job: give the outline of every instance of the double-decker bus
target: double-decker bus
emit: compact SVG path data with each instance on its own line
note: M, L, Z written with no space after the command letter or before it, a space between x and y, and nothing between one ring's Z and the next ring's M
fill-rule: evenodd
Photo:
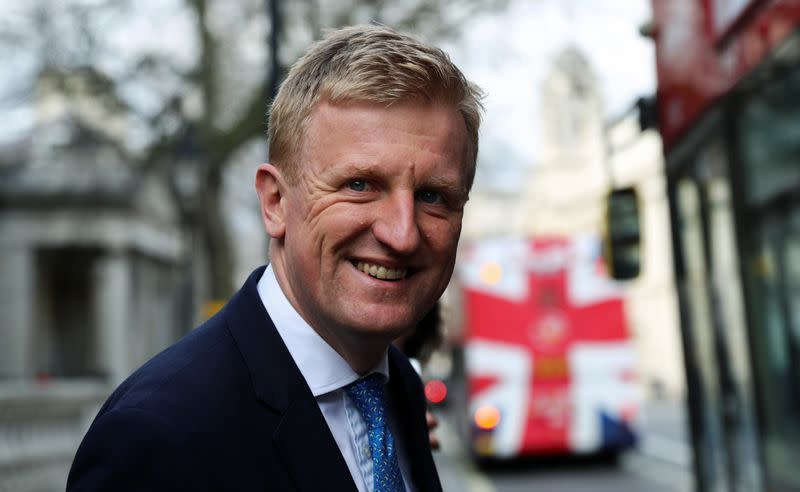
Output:
M648 30L655 41L658 85L656 121L662 136L671 215L675 270L679 300L695 472L699 491L800 491L800 243L800 0L652 0L653 20ZM635 190L616 190L609 199L610 268L618 279L635 275L638 270Z
M466 244L462 250L457 275L465 316L463 336L469 433L467 438L474 456L481 460L514 458L529 455L616 453L635 444L635 426L640 400L635 367L635 351L625 319L622 290L605 273L599 238L587 235L565 238L492 238Z

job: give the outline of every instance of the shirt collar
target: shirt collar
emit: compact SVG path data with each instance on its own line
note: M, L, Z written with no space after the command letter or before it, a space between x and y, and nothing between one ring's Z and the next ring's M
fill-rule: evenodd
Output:
M359 374L354 371L340 354L333 349L297 312L288 300L279 284L270 263L258 283L257 289L262 302L292 357L315 397L322 395L343 387L360 378ZM379 372L388 381L388 349L381 361L371 372Z

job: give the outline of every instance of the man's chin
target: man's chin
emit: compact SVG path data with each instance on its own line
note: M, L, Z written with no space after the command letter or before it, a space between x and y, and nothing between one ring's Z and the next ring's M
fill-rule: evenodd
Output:
M415 318L413 314L408 312L386 313L380 313L378 314L366 312L360 316L352 317L349 328L354 332L369 337L383 338L389 341L410 331L415 325Z

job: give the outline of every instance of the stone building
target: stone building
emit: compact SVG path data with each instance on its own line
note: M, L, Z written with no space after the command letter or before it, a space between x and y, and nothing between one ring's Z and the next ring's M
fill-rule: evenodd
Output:
M183 330L193 325L192 271L178 206L172 193L156 173L133 168L116 149L125 127L112 111L89 98L67 98L48 87L46 78L41 81L37 98L37 125L26 141L0 152L0 492L63 490L69 465L88 424L112 388L145 360L183 334Z

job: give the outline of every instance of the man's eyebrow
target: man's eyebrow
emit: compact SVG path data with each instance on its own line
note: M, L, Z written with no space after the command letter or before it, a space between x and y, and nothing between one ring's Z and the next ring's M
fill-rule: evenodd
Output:
M424 180L423 184L426 186L432 187L443 190L446 190L458 193L462 193L466 191L461 181L461 179L438 175L439 176L432 176Z
M460 179L443 176L431 176L423 182L423 186L427 188L431 188L437 191L445 193L456 199L462 200L466 200L468 193Z
M443 188L458 189L460 186L459 180L450 178L445 176L438 175L436 176L432 176L426 179L424 182L426 185L433 186L439 188Z

